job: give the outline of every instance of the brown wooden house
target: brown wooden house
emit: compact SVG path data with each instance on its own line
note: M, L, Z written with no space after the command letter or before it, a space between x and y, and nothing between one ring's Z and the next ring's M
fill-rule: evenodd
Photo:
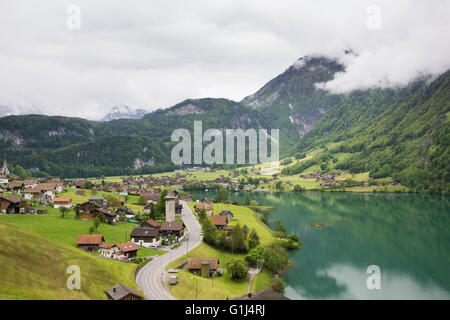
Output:
M133 229L130 235L131 239L132 242L136 244L141 246L155 248L159 246L161 242L161 236L159 228L147 227L140 227L138 226Z
M184 235L184 230L185 226L183 222L164 222L161 226L160 230L163 237L168 237L172 235L176 236L175 237L175 241L179 241Z
M118 284L113 287L105 292L107 299L112 300L144 300L144 299L138 292L133 289L121 284Z
M77 244L78 248L82 249L89 252L95 252L99 250L100 246L104 241L104 237L101 235L79 235L77 239Z
M216 258L188 258L187 269L191 272L204 277L210 277L214 275L218 268L219 260Z
M225 215L218 215L216 216L212 216L211 219L213 223L217 229L222 230L227 226L227 216Z
M17 214L24 213L25 211L24 207L22 204L22 199L19 198L11 195L6 195L8 196L0 196L0 210L2 213L11 214Z

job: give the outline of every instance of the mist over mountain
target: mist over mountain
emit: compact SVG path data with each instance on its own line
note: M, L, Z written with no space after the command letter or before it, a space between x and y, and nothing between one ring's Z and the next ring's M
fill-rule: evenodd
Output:
M116 107L101 122L75 118L34 115L0 117L0 152L5 154L12 165L27 169L38 168L42 174L63 175L71 177L149 173L171 170L177 167L170 160L171 147L175 144L169 140L174 129L185 128L192 132L195 119L203 121L203 130L211 128L220 129L253 128L280 129L280 153L282 157L294 156L300 159L305 152L312 150L322 150L318 156L287 167L282 173L290 175L297 174L312 166L319 166L325 170L330 166L355 173L368 171L371 178L392 177L415 190L440 193L450 193L448 180L450 128L450 73L446 72L432 81L426 78L418 78L407 86L396 88L374 88L341 94L329 92L319 84L328 83L345 70L345 66L336 59L314 55L302 57L256 92L239 102L226 99L210 98L185 100L169 108L147 113L142 110L133 110L127 106Z

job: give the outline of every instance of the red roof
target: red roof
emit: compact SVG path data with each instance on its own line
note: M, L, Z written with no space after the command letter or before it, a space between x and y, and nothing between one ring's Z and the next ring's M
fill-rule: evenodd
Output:
M159 223L152 219L148 219L150 220L146 220L145 223L151 226L156 228L160 228L162 226Z
M140 249L140 247L134 243L130 241L131 242L129 242L118 244L115 245L124 253L131 251L135 251Z
M217 216L212 216L211 218L214 225L219 226L223 226L227 225L226 215L219 215Z
M72 202L72 199L70 198L55 198L54 201L54 203L59 202Z
M114 245L115 244L107 243L102 243L100 246L100 248L109 249L113 247Z
M101 235L79 235L77 240L77 244L100 244L104 241L104 237Z

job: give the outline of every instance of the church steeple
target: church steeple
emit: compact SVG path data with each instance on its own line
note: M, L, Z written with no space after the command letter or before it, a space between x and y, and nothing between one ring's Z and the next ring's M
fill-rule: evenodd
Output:
M6 155L4 155L4 160L2 169L0 170L0 174L5 175L9 175L10 173L10 172L7 165Z

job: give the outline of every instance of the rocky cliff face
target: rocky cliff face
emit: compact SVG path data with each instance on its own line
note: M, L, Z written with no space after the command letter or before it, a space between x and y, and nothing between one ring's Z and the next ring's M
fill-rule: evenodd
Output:
M344 71L344 67L334 60L323 57L312 57L306 56L299 59L284 72L269 82L257 92L243 99L242 103L250 107L267 112L270 116L280 127L289 129L290 134L295 134L301 137L313 129L315 124L326 112L331 107L339 102L340 98L330 94L323 90L317 88L316 84L332 80L336 72Z

